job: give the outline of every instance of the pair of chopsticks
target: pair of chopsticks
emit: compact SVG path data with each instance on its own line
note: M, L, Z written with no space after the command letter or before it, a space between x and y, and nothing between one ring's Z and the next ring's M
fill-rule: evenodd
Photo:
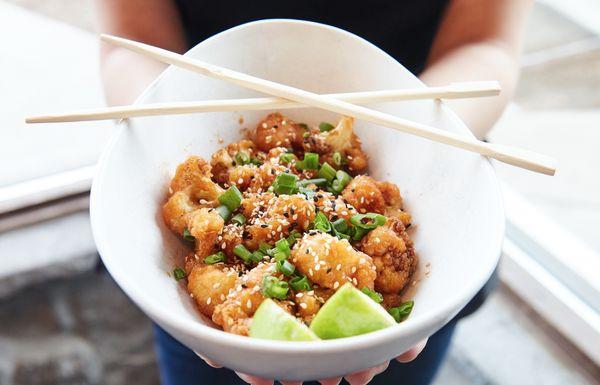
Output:
M230 101L220 101L189 103L182 105L165 104L150 106L120 107L105 109L95 112L80 113L69 121L82 120L86 117L105 116L100 119L108 119L137 116L162 113L166 110L169 113L202 112L199 108L216 108L220 105L222 111L234 109L239 110L244 103L254 106L260 105L267 106L253 109L272 108L282 108L275 103L285 106L296 103L293 107L300 105L316 107L378 124L404 132L480 154L512 165L548 175L554 175L556 161L550 157L525 150L502 145L483 142L469 136L441 130L434 127L404 119L354 104L344 99L349 97L353 103L358 103L362 100L351 99L353 94L344 94L340 100L334 95L321 95L231 70L197 60L163 49L142 43L114 36L102 34L101 40L122 47L169 64L193 71L211 77L227 81L238 85L274 96L279 98L262 98L258 99L234 100L233 103L238 103L235 108L225 107ZM384 92L392 93L401 91L375 91L368 93L359 93L358 97L373 96L373 93ZM46 117L64 120L51 121L65 121L70 118L66 115ZM28 119L28 122L42 122L42 117ZM121 113L121 116L109 115L111 113ZM388 95L391 100L397 100ZM131 115L139 112L141 115Z

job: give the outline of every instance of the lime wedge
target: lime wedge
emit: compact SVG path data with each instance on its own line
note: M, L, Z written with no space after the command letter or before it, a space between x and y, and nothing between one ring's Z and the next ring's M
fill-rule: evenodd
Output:
M310 328L319 338L326 339L330 339L348 337L367 333L382 329L396 324L395 320L385 309L359 290L349 283L346 283L327 301L319 311L311 323Z
M251 337L274 340L295 341L310 341L319 339L307 326L300 322L294 317L286 312L273 301L269 299L264 300L255 313L252 322L249 333Z

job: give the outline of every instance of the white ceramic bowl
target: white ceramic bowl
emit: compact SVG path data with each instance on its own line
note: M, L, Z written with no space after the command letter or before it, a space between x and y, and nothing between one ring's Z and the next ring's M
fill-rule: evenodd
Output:
M170 178L176 166L192 153L206 158L218 148L241 137L240 127L253 127L266 112L215 113L137 118L123 122L102 156L92 188L91 213L94 237L105 265L120 286L145 313L185 345L232 369L268 378L298 380L326 378L345 374L379 364L401 353L420 340L431 335L453 317L484 284L497 264L504 227L504 220L500 193L493 169L483 157L359 121L356 130L370 159L371 173L378 178L395 182L400 186L406 207L413 215L415 248L420 257L420 281L413 295L415 306L410 318L399 325L370 334L344 339L315 342L281 342L255 339L224 333L199 314L182 286L167 274L184 252L182 244L163 224L160 212ZM229 68L319 93L422 87L422 83L391 57L365 40L342 30L319 24L289 20L267 20L243 25L218 34L190 50L186 55ZM249 97L262 95L171 66L141 96L138 103ZM395 115L466 135L471 135L462 122L439 101L415 101L380 104L372 107ZM292 119L313 124L323 121L335 122L339 116L315 109L285 110ZM430 274L424 275L424 265L430 265Z

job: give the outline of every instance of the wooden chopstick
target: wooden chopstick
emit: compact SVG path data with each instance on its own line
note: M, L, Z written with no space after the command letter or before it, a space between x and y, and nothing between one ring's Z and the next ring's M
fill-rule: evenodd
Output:
M267 98L232 99L191 102L179 102L121 106L75 111L63 113L29 117L25 119L26 123L48 123L116 119L145 116L230 111L284 109L309 107L300 103L277 97L269 97ZM463 82L455 83L445 86L410 89L388 90L328 94L327 96L351 103L362 104L406 100L429 99L450 99L493 96L497 95L501 92L500 84L496 81L482 81L478 82Z
M102 34L101 39L106 42L125 48L171 65L175 65L204 75L223 80L248 88L315 107L375 123L381 125L438 142L460 148L496 159L502 162L548 175L554 175L556 160L547 156L529 151L502 145L483 142L467 135L444 131L431 126L411 121L336 99L242 73L197 60L160 48L134 41L114 36Z

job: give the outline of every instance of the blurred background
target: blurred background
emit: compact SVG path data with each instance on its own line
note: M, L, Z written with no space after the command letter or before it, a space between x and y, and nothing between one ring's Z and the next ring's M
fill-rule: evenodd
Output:
M93 0L0 0L0 97L4 101L0 125L0 384L159 384L150 323L113 282L99 260L89 226L88 194L95 163L113 128L112 122L25 126L23 119L28 115L103 105L94 22ZM529 22L522 64L522 76L515 100L487 139L555 155L559 160L559 170L554 179L496 164L504 191L507 216L507 232L502 257L499 287L479 311L460 323L448 357L435 384L600 384L600 91L600 0L545 0L536 2Z

